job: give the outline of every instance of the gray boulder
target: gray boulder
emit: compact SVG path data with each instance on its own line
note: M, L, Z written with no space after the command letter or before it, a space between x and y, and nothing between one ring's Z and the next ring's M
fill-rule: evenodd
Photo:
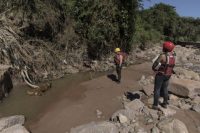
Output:
M136 112L133 110L126 109L122 109L116 112L112 115L111 120L115 122L119 121L120 114L121 115L125 116L130 120L134 120L136 115Z
M175 113L176 115L176 110L172 109L169 107L165 109L165 108L160 107L159 109L161 110L164 117L169 117L174 115Z
M176 75L175 76L182 79L187 79L199 81L200 79L199 74L194 72L180 67L176 67L175 69Z
M177 119L171 118L167 119L166 119L158 123L157 126L162 133L188 133L188 132L187 128L183 122Z
M169 88L169 91L176 95L184 97L188 97L193 98L200 93L200 82L192 80L186 79L179 79L173 78L171 81Z
M11 127L15 125L23 125L25 121L25 117L22 115L14 115L16 116L12 116L3 118L0 119L0 131L1 131L7 128Z
M140 99L136 99L126 104L125 105L125 109L130 110L132 110L138 113L142 113L140 112L142 111L144 107L144 103L139 100Z
M113 124L109 122L99 122L97 123L93 122L91 123L79 126L75 128L72 128L70 131L70 133L119 133L119 132L116 126Z
M23 125L18 124L16 125L15 125L11 127L5 129L1 132L0 133L30 133L24 128L26 127L21 126Z
M192 103L195 104L200 104L200 97L198 96L196 97L193 99L192 98Z
M155 126L155 128L154 126L151 130L151 133L160 133L159 129Z
M154 85L153 84L149 84L145 86L142 86L142 89L147 96L149 96L153 95L154 87Z
M119 122L123 124L123 123L127 123L128 122L128 118L125 116L121 114L119 114Z
M192 106L192 110L196 111L196 112L200 113L200 105L198 104L196 104Z
M135 133L134 126L125 126L127 127L122 127L124 128L120 129L120 133Z

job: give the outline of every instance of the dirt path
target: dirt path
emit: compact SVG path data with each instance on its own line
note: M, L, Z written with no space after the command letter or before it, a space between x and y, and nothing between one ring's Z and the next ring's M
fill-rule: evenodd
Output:
M122 83L118 84L110 79L107 75L85 82L73 88L68 89L64 94L62 94L57 102L49 107L44 113L40 115L40 119L36 122L33 122L36 124L31 124L28 128L34 133L64 133L70 130L70 128L86 123L93 121L103 120L107 120L114 112L122 107L119 97L126 91L131 89L135 89L139 88L137 82L143 74L147 74L151 73L151 70L146 68L150 68L150 64L144 62L144 64L133 66L127 69L123 69L123 75ZM96 111L97 109L103 112L103 118L98 119L96 115Z

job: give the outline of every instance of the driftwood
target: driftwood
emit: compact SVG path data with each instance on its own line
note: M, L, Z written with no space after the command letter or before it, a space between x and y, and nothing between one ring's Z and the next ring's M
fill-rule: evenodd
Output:
M41 88L38 86L33 84L33 83L29 77L28 74L26 65L22 71L21 69L21 74L23 78L27 85L31 87L32 88L36 89L37 88Z
M41 96L41 95L52 87L52 84L50 83L45 83L39 86L41 87L39 88L27 90L27 94L31 96Z

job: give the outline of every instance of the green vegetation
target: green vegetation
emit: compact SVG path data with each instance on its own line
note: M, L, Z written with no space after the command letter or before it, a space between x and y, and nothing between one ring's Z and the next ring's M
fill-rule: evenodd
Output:
M95 58L99 58L103 56L101 55L106 55L113 51L114 47L123 47L125 51L130 51L132 47L131 43L132 36L134 32L134 24L136 12L138 8L137 0L86 0L88 1L83 0L77 0L75 5L74 16L76 23L75 29L77 34L84 40L86 41L88 46L89 56Z
M143 10L138 14L136 24L136 30L135 34L136 40L135 38L136 43L139 43L142 47L149 46L147 45L155 42L159 42L159 40L170 40L174 42L181 41L200 41L200 37L199 39L200 33L200 19L189 18L181 17L176 13L175 7L161 3L157 4L149 9Z
M141 10L141 4L142 0L1 0L0 5L0 12L1 14L6 12L13 25L14 26L20 28L20 34L24 39L35 38L52 42L60 48L79 48L84 45L87 49L88 57L92 59L100 59L110 54L115 47L121 47L124 51L129 52L136 46L143 48L147 47L153 44L164 40L181 41L200 41L200 18L197 19L185 17L180 17L173 6L164 4L163 3L157 4L149 9Z

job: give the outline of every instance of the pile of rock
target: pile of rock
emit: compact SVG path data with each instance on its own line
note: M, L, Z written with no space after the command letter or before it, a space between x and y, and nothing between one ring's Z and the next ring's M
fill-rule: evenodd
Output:
M25 121L25 120L24 116L20 115L14 115L16 116L12 116L3 118L0 119L0 133L29 133L25 128L23 125Z
M153 101L153 88L154 76L142 76L140 80L138 81L141 87L140 91L131 92L126 92L122 99L123 101L124 108L115 112L111 117L109 121L98 122L94 122L71 129L70 133L130 133L161 133L159 132L168 133L188 133L188 130L186 126L183 122L179 120L174 118L177 111L184 110L192 110L200 113L200 87L199 74L187 69L183 68L176 68L176 74L171 79L169 90L170 94L169 95L169 105L167 109L163 108L159 105L159 110L154 110L151 108ZM160 98L160 102L162 102L164 98Z
M154 110L145 105L140 99L134 99L134 100L127 102L124 103L124 109L119 110L114 113L111 117L109 121L95 122L94 122L76 127L71 129L70 133L149 133L147 132L156 133L163 132L170 133L174 132L175 133L188 133L187 127L186 127L184 123L179 120L172 117L176 112L176 110L170 107L167 109L160 107L160 110Z

